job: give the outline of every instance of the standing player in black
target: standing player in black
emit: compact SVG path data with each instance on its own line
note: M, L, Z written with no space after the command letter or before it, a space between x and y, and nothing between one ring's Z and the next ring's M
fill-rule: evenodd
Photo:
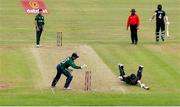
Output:
M45 25L44 20L44 16L42 15L43 11L42 9L39 9L39 13L40 14L36 15L35 20L36 34L36 47L39 48L40 46L40 39L42 32L44 29L44 23Z
M166 24L169 24L167 15L166 14L164 10L162 10L162 5L160 4L158 4L157 9L155 12L155 13L152 17L151 22L156 16L156 42L160 42L159 41L160 36L163 42L164 41L165 35L165 21L163 20L166 20Z

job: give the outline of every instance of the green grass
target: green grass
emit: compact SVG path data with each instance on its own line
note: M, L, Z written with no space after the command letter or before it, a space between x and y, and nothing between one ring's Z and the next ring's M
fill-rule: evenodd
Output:
M0 54L1 64L1 71L0 73L1 77L0 79L1 83L4 82L8 82L14 84L19 84L17 85L24 87L22 86L27 86L31 84L32 82L32 73L33 73L31 69L32 69L33 64L30 59L30 58L27 57L27 53L22 51L22 50L16 47L17 48L9 47L2 47L3 49ZM31 65L28 64L30 63Z
M106 93L100 92L102 93L92 92L83 92L67 91L69 92L63 91L58 91L55 96L49 91L51 90L44 90L43 93L38 90L24 89L24 91L22 93L21 90L11 90L9 93L3 94L0 95L2 96L0 101L1 105L100 105L126 105L178 105L179 99L179 95L175 94L148 94L150 93L142 94L124 94L117 92L110 92ZM16 92L16 94L12 94L12 92Z
M24 13L19 0L0 0L0 70L0 83L5 82L16 84L12 89L0 89L0 105L180 105L180 86L179 82L180 68L180 38L179 33L180 15L178 5L179 7L180 1L178 0L140 0L136 1L130 0L52 0L44 0L49 8L49 14L45 15L46 21L45 31L42 38L42 44L55 44L57 31L63 31L63 39L65 44L87 44L93 47L97 53L108 66L113 70L116 75L118 75L118 70L116 66L117 63L124 63L127 73L136 72L138 64L142 64L145 66L143 74L143 81L150 86L151 90L149 92L136 87L125 85L130 91L128 93L114 92L102 93L104 92L77 92L73 91L71 92L57 91L57 95L53 95L49 90L39 90L33 88L33 76L37 69L34 58L31 55L25 48L34 46L35 33L34 28L34 15L28 15ZM149 22L148 20L152 15L158 3L162 3L169 17L170 23L170 35L172 36L163 43L158 44L154 43L154 33L155 27L154 23ZM141 20L141 25L139 35L140 43L136 46L130 45L129 31L125 31L126 22L130 8L135 8L140 16Z

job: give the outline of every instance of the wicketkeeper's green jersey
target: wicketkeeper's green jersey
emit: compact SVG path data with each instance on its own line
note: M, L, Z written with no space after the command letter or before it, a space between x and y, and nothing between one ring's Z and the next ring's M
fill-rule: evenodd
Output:
M45 25L44 20L44 16L43 16L39 14L37 15L36 15L35 19L37 22L38 29L39 27L40 29L43 28L44 23Z
M61 66L63 69L67 68L71 66L73 68L77 69L81 69L81 67L76 65L74 62L75 61L71 58L73 57L67 57L62 63L61 61Z

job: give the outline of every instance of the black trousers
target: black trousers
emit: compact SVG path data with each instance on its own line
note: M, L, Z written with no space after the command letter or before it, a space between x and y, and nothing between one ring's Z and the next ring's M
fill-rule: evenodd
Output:
M38 32L37 30L36 33L36 44L39 45L40 44L40 40L43 29L41 27Z
M160 34L161 36L162 41L164 41L165 33L165 23L164 22L160 23L156 22L156 40L158 43L159 40L160 35L159 37ZM161 35L160 33L161 30Z
M130 25L131 37L132 44L137 44L138 42L138 37L137 32L138 28L137 30L137 24L135 25Z
M133 83L130 78L130 76L123 76L125 75L124 66L119 66L120 77L121 75L122 77L122 79L121 80L129 84L129 83ZM136 77L135 81L136 79L136 82L133 82L137 84L137 81L140 80L141 80L142 76L142 74L143 68L139 66ZM136 85L134 84L133 84L131 85Z
M73 77L69 72L62 69L61 64L58 64L57 67L57 73L53 80L52 84L50 85L53 87L55 87L57 83L61 76L61 74L64 74L67 78L65 83L64 88L68 88L73 78Z

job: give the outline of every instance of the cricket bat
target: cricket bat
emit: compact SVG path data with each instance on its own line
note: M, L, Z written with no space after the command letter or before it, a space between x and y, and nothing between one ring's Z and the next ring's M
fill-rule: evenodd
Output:
M167 23L166 26L166 36L169 37L170 36L169 33L169 24L171 23Z

